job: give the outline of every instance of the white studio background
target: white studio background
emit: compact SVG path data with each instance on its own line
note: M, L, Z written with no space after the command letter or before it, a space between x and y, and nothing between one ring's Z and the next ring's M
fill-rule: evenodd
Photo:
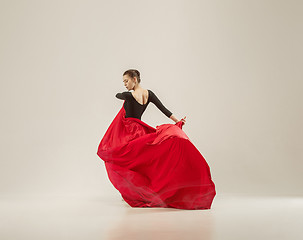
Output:
M229 0L204 1L200 0L110 1L66 1L0 0L1 132L0 194L71 194L120 195L108 179L103 161L96 154L99 143L107 128L122 106L123 101L116 98L115 94L126 90L122 82L122 73L129 68L138 69L141 73L143 88L152 89L163 103L178 119L187 116L183 129L209 164L217 193L268 195L303 195L302 154L302 86L303 1L289 1L263 0L251 1ZM174 122L163 114L151 102L143 115L142 120L154 127L161 124Z

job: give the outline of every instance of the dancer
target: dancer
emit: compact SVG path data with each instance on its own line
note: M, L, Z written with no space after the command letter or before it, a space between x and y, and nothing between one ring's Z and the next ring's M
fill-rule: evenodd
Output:
M212 180L209 166L202 155L190 140L182 129L186 121L186 117L179 120L165 107L154 92L150 89L143 89L140 84L141 80L139 71L135 69L129 69L123 73L123 82L126 88L133 91L126 91L115 94L118 99L124 100L123 105L113 120L103 137L98 147L97 154L104 162L108 175L109 179L113 185L120 193L123 199L132 207L160 207L186 209L210 209L213 199L216 194L215 185ZM175 124L161 124L155 128L142 121L141 117L150 102L151 102L164 114L175 122Z

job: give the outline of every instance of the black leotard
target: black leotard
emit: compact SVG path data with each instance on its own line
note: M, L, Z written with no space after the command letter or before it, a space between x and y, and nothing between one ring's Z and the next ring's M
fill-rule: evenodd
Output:
M116 93L116 97L120 99L125 100L124 107L126 113L125 116L126 118L129 117L137 118L141 120L141 117L146 108L149 103L149 102L153 102L157 107L160 110L169 118L172 114L161 102L158 98L153 92L153 91L148 89L148 100L146 104L140 104L133 96L131 92L127 91L120 93Z

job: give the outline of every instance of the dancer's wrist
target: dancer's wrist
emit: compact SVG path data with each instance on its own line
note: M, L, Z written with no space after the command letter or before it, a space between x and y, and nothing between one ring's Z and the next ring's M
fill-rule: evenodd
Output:
M170 120L171 119L176 123L179 121L173 114L170 116Z

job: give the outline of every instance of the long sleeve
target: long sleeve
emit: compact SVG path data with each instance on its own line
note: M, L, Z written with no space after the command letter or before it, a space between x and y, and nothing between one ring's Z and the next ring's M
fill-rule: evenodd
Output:
M128 97L127 93L129 92L123 92L121 93L117 93L116 96L118 99L126 100Z
M120 99L125 100L125 99L122 93L117 93L116 96L119 100Z
M160 111L168 117L170 117L172 114L172 112L167 109L158 98L150 89L151 95L150 101L154 103Z

